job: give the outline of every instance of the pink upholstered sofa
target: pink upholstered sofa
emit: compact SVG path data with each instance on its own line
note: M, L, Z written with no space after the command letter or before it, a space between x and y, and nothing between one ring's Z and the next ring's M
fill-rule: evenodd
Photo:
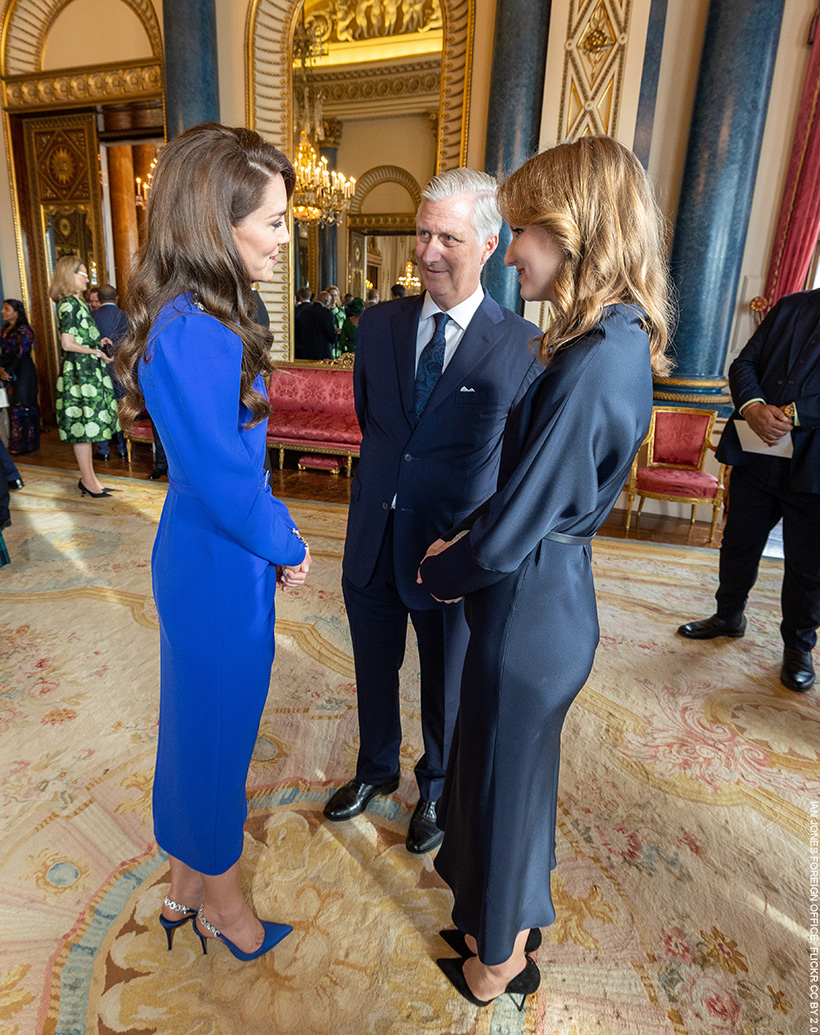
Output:
M267 445L279 450L279 469L283 467L285 449L296 449L302 452L337 455L346 457L346 475L350 477L353 457L360 455L361 435L354 409L352 370L323 368L309 365L281 364L276 367L271 375L269 398L272 412L268 420Z

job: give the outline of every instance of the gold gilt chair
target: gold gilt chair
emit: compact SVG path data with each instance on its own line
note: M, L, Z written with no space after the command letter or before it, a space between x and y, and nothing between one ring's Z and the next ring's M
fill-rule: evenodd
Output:
M646 465L639 466L639 453L634 460L626 487L628 500L626 526L628 531L635 495L641 496L636 519L637 524L646 498L692 504L691 523L695 521L695 506L707 504L713 507L710 542L714 537L725 491L725 465L721 464L717 477L703 470L707 450L715 451L711 436L717 414L714 410L668 407L654 407L645 444L647 448Z

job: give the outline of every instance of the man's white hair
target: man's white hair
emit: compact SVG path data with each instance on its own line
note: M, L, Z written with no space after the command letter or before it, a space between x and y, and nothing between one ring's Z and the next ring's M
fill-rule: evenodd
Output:
M463 168L459 168L436 175L422 191L422 205L425 199L436 203L452 197L465 196L472 197L474 202L471 217L471 221L477 235L479 244L483 243L499 233L502 223L502 219L497 201L498 184L494 177L484 172Z

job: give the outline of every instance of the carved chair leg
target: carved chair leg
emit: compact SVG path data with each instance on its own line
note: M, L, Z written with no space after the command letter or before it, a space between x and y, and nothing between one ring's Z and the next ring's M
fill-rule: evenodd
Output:
M283 471L284 463L285 449L281 446L278 451L279 455L279 469Z
M642 496L641 495L638 510L636 516L636 530L638 525L642 512L646 497Z
M635 494L633 493L629 493L627 499L627 509L625 525L625 530L628 531L630 527L632 510L633 509Z
M348 454L346 458L346 477L350 479L352 472L352 461L353 459L352 454Z
M696 513L696 504L692 504L691 508L691 512L690 525L694 525L695 521Z
M126 435L126 441L127 461L129 465L131 465L132 459L132 442L130 437Z
M721 506L721 502L719 500L713 507L713 515L711 525L709 541L712 542L715 536Z

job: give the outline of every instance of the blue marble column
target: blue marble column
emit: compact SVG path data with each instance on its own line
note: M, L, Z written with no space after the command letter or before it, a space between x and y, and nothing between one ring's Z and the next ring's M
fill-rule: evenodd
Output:
M655 397L674 402L727 402L717 391L725 384L722 378L735 305L785 0L711 0L708 15L670 261L672 276L679 295L680 318L674 337L676 368L671 379L678 384L664 384Z
M204 121L220 121L218 78L215 0L166 0L163 6L165 65L165 106L166 138L170 140L185 130Z
M485 170L502 180L538 150L551 4L551 0L498 0L497 4L485 151ZM485 266L483 280L485 288L497 302L519 313L524 312L514 270L504 266L504 254L510 240L509 228L503 224L498 247Z

